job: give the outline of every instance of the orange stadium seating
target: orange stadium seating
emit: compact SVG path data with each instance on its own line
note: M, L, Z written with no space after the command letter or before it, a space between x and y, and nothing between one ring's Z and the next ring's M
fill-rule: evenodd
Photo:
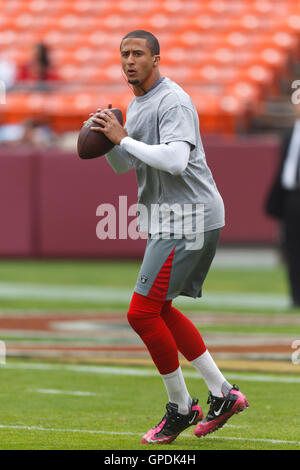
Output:
M262 109L266 96L278 94L280 77L289 77L291 61L299 61L300 17L300 0L294 0L152 0L100 0L96 1L86 0L0 0L0 54L20 65L28 60L34 44L41 41L49 46L53 65L60 78L50 92L28 91L21 87L7 92L6 105L1 107L1 122L18 122L27 117L35 116L47 120L58 132L78 128L89 113L99 106L105 106L110 103L124 111L133 95L122 76L118 47L122 36L132 29L147 29L157 35L161 44L161 72L178 82L191 94L199 114L202 131L209 133L234 133L243 127L247 129L248 117Z

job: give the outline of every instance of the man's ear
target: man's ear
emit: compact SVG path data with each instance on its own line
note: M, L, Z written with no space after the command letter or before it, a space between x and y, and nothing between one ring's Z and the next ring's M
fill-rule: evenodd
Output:
M153 60L153 64L156 66L158 66L160 61L160 57L159 55L155 55Z

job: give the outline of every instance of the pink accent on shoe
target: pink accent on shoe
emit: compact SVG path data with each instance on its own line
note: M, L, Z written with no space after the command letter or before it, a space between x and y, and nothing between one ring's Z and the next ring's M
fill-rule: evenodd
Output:
M156 438L155 435L160 432L164 425L166 420L164 418L161 423L158 425L150 429L143 437L141 442L144 444L166 444L170 443L176 439L179 434L169 436L161 437ZM191 425L196 425L197 423L203 419L203 412L199 405L195 405L192 407L192 411L198 412L199 414L195 422L191 423Z
M192 425L195 425L204 418L203 412L200 406L199 405L195 405L192 407L192 411L198 411L199 414L197 418L194 423L190 424Z
M153 435L147 438L149 439L146 442L143 438L142 443L147 444L168 444L175 440L177 438L178 434L176 435L163 437L157 438Z
M146 444L151 442L151 439L153 435L161 430L164 425L166 420L164 419L163 419L160 424L152 428L144 435L142 439L142 443Z
M203 421L199 423L193 433L198 437L202 437L217 430L223 426L232 415L237 414L241 412L250 406L245 396L239 391L233 389L228 393L234 394L238 396L238 398L231 409L231 410L223 414L219 417L210 421Z
M235 414L237 414L250 406L248 401L247 400L245 395L244 395L239 391L237 391L233 389L229 393L236 395L239 397L237 401L235 403L232 409Z

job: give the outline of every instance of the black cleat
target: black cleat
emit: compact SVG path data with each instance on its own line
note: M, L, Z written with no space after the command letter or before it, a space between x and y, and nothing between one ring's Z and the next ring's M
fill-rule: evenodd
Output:
M193 399L190 411L187 415L183 415L178 412L178 405L169 402L166 406L167 412L157 426L152 428L143 436L142 441L143 444L167 444L175 440L179 434L192 425L196 425L203 418L203 414L202 410L198 404L198 399Z
M233 414L239 413L250 406L245 396L239 390L238 386L234 385L228 394L224 397L214 397L210 392L207 404L211 404L208 413L205 419L198 424L194 432L197 437L201 437L213 432L222 427Z

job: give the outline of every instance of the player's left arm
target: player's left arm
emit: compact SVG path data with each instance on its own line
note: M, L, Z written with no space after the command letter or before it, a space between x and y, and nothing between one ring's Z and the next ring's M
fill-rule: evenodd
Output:
M191 148L191 144L183 139L170 139L170 142L153 145L146 144L129 137L126 130L120 124L116 117L108 109L103 112L98 114L92 119L103 127L91 128L99 132L103 132L110 140L135 157L153 168L167 172L173 175L178 175L182 173L187 166L189 160Z
M186 169L188 162L191 148L189 143L184 141L177 141L155 145L149 145L127 136L121 140L120 144L121 148L125 150L138 159L150 166L156 169L167 172L173 175L179 175Z

